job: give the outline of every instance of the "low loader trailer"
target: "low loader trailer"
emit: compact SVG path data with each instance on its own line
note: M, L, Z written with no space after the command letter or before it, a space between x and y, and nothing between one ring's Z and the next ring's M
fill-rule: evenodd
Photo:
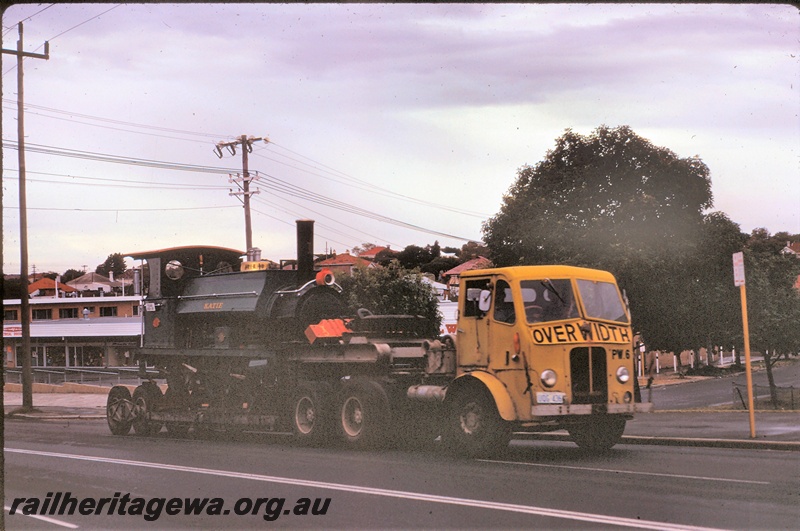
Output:
M136 351L144 381L131 393L126 386L112 387L107 400L107 422L113 434L153 435L165 427L171 434L182 435L194 430L241 428L290 433L298 444L340 444L360 448L396 443L428 444L441 437L441 445L463 455L487 455L505 448L514 432L542 432L566 429L576 444L589 450L606 451L620 440L627 420L636 412L649 411L653 404L638 402L630 315L611 273L568 266L524 266L468 271L460 276L456 333L440 337L426 337L429 327L422 317L403 315L374 315L365 309L347 317L341 291L330 270L313 271L313 221L298 222L298 254L296 270L269 269L260 261L239 262L243 252L219 247L184 247L130 254L146 262L142 347ZM166 379L166 392L155 382Z

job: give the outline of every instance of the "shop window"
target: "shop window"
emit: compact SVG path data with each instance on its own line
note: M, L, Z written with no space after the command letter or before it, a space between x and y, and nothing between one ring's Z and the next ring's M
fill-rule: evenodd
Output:
M60 308L59 311L59 319L75 319L79 318L79 312L77 308Z
M52 320L52 309L32 309L32 320Z

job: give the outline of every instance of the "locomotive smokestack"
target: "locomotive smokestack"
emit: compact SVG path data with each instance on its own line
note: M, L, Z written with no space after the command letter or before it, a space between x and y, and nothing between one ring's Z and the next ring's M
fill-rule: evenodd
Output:
M302 284L310 280L314 279L314 254L313 250L314 228L314 220L296 220L297 230L297 273L298 283Z

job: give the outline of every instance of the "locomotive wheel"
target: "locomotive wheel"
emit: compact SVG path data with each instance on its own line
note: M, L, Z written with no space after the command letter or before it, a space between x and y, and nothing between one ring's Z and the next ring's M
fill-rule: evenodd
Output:
M132 399L134 417L132 423L134 431L139 435L148 436L157 434L161 430L162 424L158 421L151 421L148 417L148 413L155 411L159 408L160 403L163 398L160 388L154 384L147 382L135 388Z
M107 400L106 412L107 416L107 421L111 432L115 435L127 435L131 429L133 414L133 406L131 394L127 387L120 386L114 386L110 391Z
M510 442L511 432L510 425L501 418L493 399L485 389L473 387L461 391L454 398L447 408L443 438L446 448L462 455L473 457L492 455L504 451Z
M165 409L185 411L188 404L188 394L185 390L177 391L173 387L168 387L163 398L163 406ZM181 422L167 421L165 426L169 434L176 437L186 437L190 428L190 424Z
M345 444L354 448L365 448L378 446L385 441L389 422L389 407L387 395L382 385L376 381L364 379L351 379L343 382L339 395L339 419L338 426L340 435Z
M331 388L328 384L321 382L301 382L292 399L292 430L295 441L304 445L315 445L323 442L330 436L333 417L330 410Z
M625 418L616 416L604 415L596 418L592 418L568 428L571 439L582 449L592 452L602 453L608 451L621 440L625 428L626 422Z

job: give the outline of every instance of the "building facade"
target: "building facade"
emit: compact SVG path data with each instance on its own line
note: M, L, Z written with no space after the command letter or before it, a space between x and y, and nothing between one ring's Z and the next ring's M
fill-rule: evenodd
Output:
M34 297L29 300L30 310L31 361L33 367L91 367L124 366L134 364L133 349L141 344L143 325L140 313L141 297L137 296L95 297ZM22 366L21 300L4 300L3 339L4 365L11 368Z

